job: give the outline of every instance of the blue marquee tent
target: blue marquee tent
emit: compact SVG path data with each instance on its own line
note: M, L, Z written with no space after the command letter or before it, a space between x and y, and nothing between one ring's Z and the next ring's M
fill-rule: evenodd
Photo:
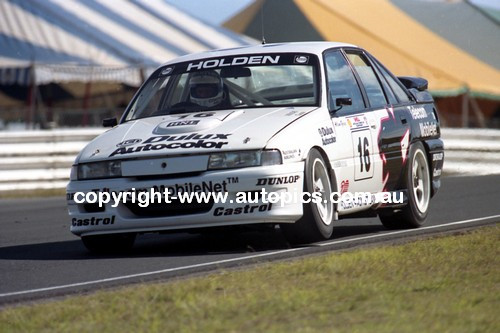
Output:
M82 81L114 81L136 86L142 81L140 69L146 73L166 61L180 55L209 49L235 47L252 43L251 39L239 35L228 30L205 23L181 11L162 0L0 0L0 84L14 84L27 85L33 77L37 84L53 82Z

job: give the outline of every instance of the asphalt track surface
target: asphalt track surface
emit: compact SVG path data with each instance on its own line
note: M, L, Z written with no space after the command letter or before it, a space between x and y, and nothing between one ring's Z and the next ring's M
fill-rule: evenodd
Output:
M370 244L402 242L435 234L494 224L500 222L500 175L474 177L452 177L443 179L441 190L432 201L427 225L419 229L392 231L386 230L377 218L337 220L332 239L308 246L291 248L278 229L265 232L223 233L208 235L174 234L155 234L139 236L131 253L109 256L96 256L88 253L78 238L69 232L69 223L64 198L51 198L0 200L0 306L22 302L79 293L83 293L121 285L175 278L195 274L202 274L222 268L240 267L257 263L362 246Z

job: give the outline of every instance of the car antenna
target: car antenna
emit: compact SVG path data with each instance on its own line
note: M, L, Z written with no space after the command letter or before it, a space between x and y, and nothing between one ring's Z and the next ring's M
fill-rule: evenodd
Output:
M262 41L262 45L264 45L266 44L264 30L264 12L263 10L265 1L264 3L263 1L260 9L261 15L261 29Z

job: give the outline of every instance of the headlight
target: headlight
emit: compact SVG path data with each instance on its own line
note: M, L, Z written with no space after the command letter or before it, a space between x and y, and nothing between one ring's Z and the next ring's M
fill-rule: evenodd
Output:
M210 155L208 166L209 170L217 169L238 168L256 166L282 164L281 153L277 150L260 150L258 151L243 151L235 152L215 153Z
M70 173L70 179L71 181L79 179L77 178L78 176L78 166L76 165L72 165Z
M78 164L78 179L82 180L119 177L121 176L121 161L112 161L108 162L101 162Z

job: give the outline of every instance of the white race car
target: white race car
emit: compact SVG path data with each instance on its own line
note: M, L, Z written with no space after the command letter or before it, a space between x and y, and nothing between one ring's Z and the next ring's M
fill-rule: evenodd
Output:
M212 227L265 224L279 225L291 243L301 243L329 239L337 219L350 216L379 216L383 224L390 228L417 227L425 222L431 198L439 188L444 155L438 116L424 78L396 77L364 49L348 44L323 42L272 44L211 51L180 57L161 66L146 80L129 105L118 124L116 119L104 119L103 124L112 128L89 143L76 158L67 189L67 197L72 232L80 237L90 251L118 250L132 246L138 233L180 230L200 231ZM369 200L335 200L339 195L357 192L399 194L403 201L382 203ZM170 195L169 201L158 199L145 204L138 199L140 193L155 192ZM296 200L273 202L264 196L263 190L281 198L287 193ZM182 195L213 194L208 200L186 202ZM219 201L215 194L225 194L224 201ZM102 203L108 196L116 200Z

